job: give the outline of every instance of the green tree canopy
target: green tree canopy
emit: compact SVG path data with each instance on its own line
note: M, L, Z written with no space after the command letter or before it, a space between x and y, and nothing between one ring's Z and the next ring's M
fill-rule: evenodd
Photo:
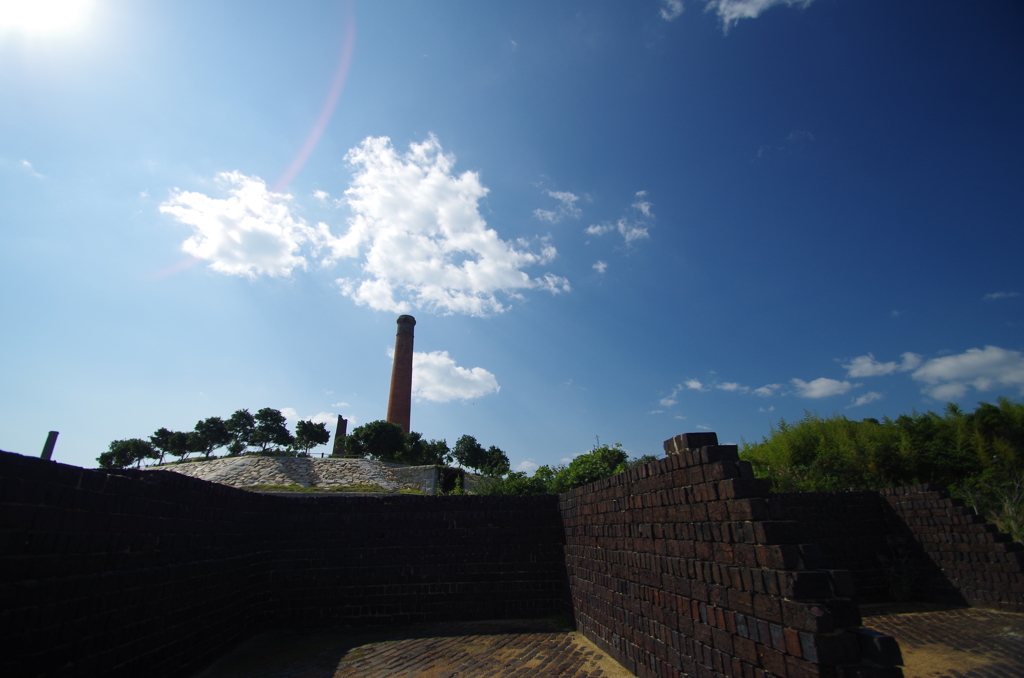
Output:
M384 461L399 462L405 451L406 437L400 425L382 420L376 420L355 428L347 435L346 446L347 452L356 456Z
M219 417L210 417L196 423L191 446L204 453L207 460L214 450L232 442L233 436L229 430L225 421Z
M118 440L111 442L107 451L100 454L97 460L99 467L105 469L124 469L134 464L139 467L144 459L158 459L160 455L151 442L136 438L137 439Z
M255 417L246 409L243 409L235 411L226 422L226 427L232 436L232 440L229 444L229 452L233 455L244 453L247 448L252 442L256 424Z
M472 435L462 435L456 443L452 456L461 466L473 469L490 476L499 476L509 473L510 465L507 455L499 448L492 446L485 450Z
M262 408L254 416L255 426L249 442L253 445L259 446L261 452L266 453L271 446L287 447L295 443L295 438L288 430L285 417L280 411L272 408Z
M330 440L330 435L324 423L315 423L310 420L300 420L296 426L296 430L295 445L304 452L308 456L310 448L325 444Z
M159 451L158 457L161 464L165 453L177 457L182 458L187 457L188 453L196 450L192 448L189 444L188 434L183 432L175 432L162 427L155 432L149 439L152 447Z

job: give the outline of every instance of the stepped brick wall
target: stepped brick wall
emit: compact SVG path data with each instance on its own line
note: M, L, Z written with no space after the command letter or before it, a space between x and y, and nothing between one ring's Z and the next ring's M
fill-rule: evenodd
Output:
M852 577L848 571L821 569L818 547L804 541L800 523L786 520L783 499L768 496L764 483L754 479L749 464L739 460L736 446L710 446L689 450L684 435L665 442L669 457L563 494L561 504L566 533L566 560L577 626L588 638L641 678L688 676L786 676L793 678L845 675L900 676L898 647L891 637L863 632Z
M0 627L5 629L0 676L180 676L204 665L240 639L257 630L287 626L401 624L421 621L549 617L567 613L567 597L562 550L563 538L556 497L309 496L296 498L260 495L167 472L104 473L6 453L0 454L0 601Z
M994 525L987 524L960 500L952 499L940 486L932 484L883 490L879 493L898 517L900 528L911 536L932 566L928 571L927 590L954 597L958 596L973 606L1024 613L1024 546L1011 540L1008 534L999 533Z
M105 473L0 452L0 623L5 630L0 676L186 676L254 631L287 626L359 625L566 615L588 637L640 677L699 676L871 678L900 676L898 647L892 638L862 628L857 602L891 599L901 578L925 583L924 592L1003 610L1024 612L1024 550L971 512L932 485L871 492L772 495L731 446L715 446L705 433L666 440L667 458L555 497L264 496L160 470Z

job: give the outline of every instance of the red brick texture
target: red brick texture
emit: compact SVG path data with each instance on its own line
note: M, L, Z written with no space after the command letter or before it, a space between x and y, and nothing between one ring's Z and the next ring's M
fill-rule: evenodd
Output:
M666 458L561 495L561 509L566 535L566 564L578 629L640 678L709 677L780 677L901 676L901 670L863 658L858 630L861 622L848 572L819 569L819 548L802 540L799 524L786 520L782 500L770 496L764 483L754 479L749 463L739 460L735 445L688 449L682 435L666 442Z
M945 585L956 591L969 605L1011 612L1024 612L1024 546L1011 540L1009 535L998 532L994 525L984 523L982 518L959 500L952 499L940 486L932 484L881 490L881 494L931 562L941 574L937 577L939 581L931 583L933 588Z

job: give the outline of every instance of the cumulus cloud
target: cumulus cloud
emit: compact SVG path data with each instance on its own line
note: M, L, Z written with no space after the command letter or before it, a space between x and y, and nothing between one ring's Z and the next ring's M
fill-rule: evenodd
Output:
M1020 294L1016 292L995 292L984 295L983 300L986 301L992 301L1003 298L1011 298L1020 296Z
M348 403L344 402L338 402L340 403L335 403L331 405L331 407L340 408L347 407L351 406Z
M607 263L601 260L599 260L591 267L595 270L600 274L602 274L606 271L607 267Z
M533 462L532 459L521 461L513 470L528 473L532 473L538 469L539 465Z
M909 371L918 367L921 362L921 356L911 352L906 352L901 355L902 361L898 363L893 361L883 363L875 360L873 354L869 353L852 359L850 363L842 366L847 370L847 376L853 378L888 375L898 371Z
M822 377L809 382L794 378L790 382L796 387L798 396L809 398L821 398L843 394L849 391L853 386L850 382L844 381L840 381Z
M733 382L723 382L725 383L716 384L715 388L726 391L733 392L740 392L745 393L749 391L749 387L743 386L737 383Z
M912 378L925 384L922 392L938 400L956 399L964 396L970 386L979 391L986 391L1001 387L1017 388L1024 396L1024 355L1017 351L1008 350L993 346L987 346L983 349L969 349L963 353L929 360L912 374Z
M761 13L770 8L777 5L795 6L801 8L809 6L814 0L707 0L705 8L707 12L715 12L718 16L722 23L724 32L726 32L741 19L754 18L758 17Z
M321 202L326 202L331 198L328 192L321 190L315 190L312 195L316 199Z
M565 218L578 218L582 215L582 211L576 204L580 197L570 192L562 192L546 190L545 193L549 196L558 200L560 204L553 210L548 210L538 209L534 210L534 216L543 221L554 224L559 222Z
M160 205L160 211L193 228L193 235L182 244L182 250L196 258L210 262L210 268L221 273L253 277L263 274L273 276L289 276L294 268L306 268L306 259L299 254L300 246L309 239L310 230L303 220L292 216L290 206L291 196L270 192L260 177L249 177L235 171L219 173L216 178L217 185L228 194L228 198L213 198L201 193L173 190L170 199Z
M882 399L884 395L873 391L871 391L856 398L847 408L857 407L862 405Z
M682 0L662 0L662 6L659 11L659 15L663 20L672 21L679 17L684 12L684 6Z
M704 386L701 382L695 379L691 379L684 382L686 387L689 389L701 391L707 391L708 387Z
M475 172L454 173L454 156L444 153L436 137L431 136L422 143L412 143L406 153L397 152L387 137L367 138L345 156L356 172L344 199L352 212L347 233L335 239L327 230L318 232L319 244L332 252L326 261L363 256L362 277L338 279L339 290L357 303L379 310L407 312L417 307L444 314L461 313L482 317L507 310L496 294L505 293L513 297L520 290L543 289L556 294L571 291L568 280L550 273L532 279L522 268L549 263L557 254L555 248L542 239L537 252L530 250L528 241L506 242L487 226L479 211L479 202L488 192Z
M482 367L466 368L459 366L449 355L447 351L436 351L427 353L413 352L413 371L412 394L415 398L437 402L447 402L458 399L465 400L499 392L500 388L494 375ZM388 355L393 358L393 349L388 348Z

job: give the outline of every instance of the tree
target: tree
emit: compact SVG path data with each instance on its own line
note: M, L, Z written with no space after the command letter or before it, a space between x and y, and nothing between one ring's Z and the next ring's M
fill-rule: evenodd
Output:
M395 462L401 460L406 450L406 437L400 425L382 420L376 420L355 428L347 437L346 448L349 453L359 457Z
M163 427L155 432L149 439L152 446L159 451L158 458L162 464L164 454L169 454L181 458L186 458L189 452L196 451L194 447L190 447L189 442L188 434L183 432L175 432Z
M255 432L255 417L246 409L242 409L233 413L231 417L225 423L227 429L232 436L232 440L228 445L229 451L233 456L244 453L248 446L252 443L252 439Z
M280 411L272 408L262 408L254 415L255 425L251 440L252 444L260 446L260 451L266 453L271 445L286 446L294 445L295 437L288 431L285 418Z
M402 463L413 465L438 465L445 466L451 463L451 453L445 440L425 440L419 432L410 432L406 437L406 444L401 459Z
M310 420L307 421L301 420L296 424L296 433L295 444L298 448L302 449L304 454L308 455L310 448L320 445L326 444L330 439L330 435L324 423L315 423Z
M625 471L628 467L627 456L620 443L611 446L603 445L573 459L571 463L556 474L550 486L551 491L555 493L561 493L572 489Z
M221 417L212 417L198 421L194 428L194 437L192 447L198 447L197 451L203 451L207 460L215 449L231 443L233 439L232 433L228 430L227 425Z
M160 455L149 441L137 439L119 440L111 442L107 452L101 453L97 460L99 467L105 469L122 469L134 464L139 467L144 459L158 459Z

